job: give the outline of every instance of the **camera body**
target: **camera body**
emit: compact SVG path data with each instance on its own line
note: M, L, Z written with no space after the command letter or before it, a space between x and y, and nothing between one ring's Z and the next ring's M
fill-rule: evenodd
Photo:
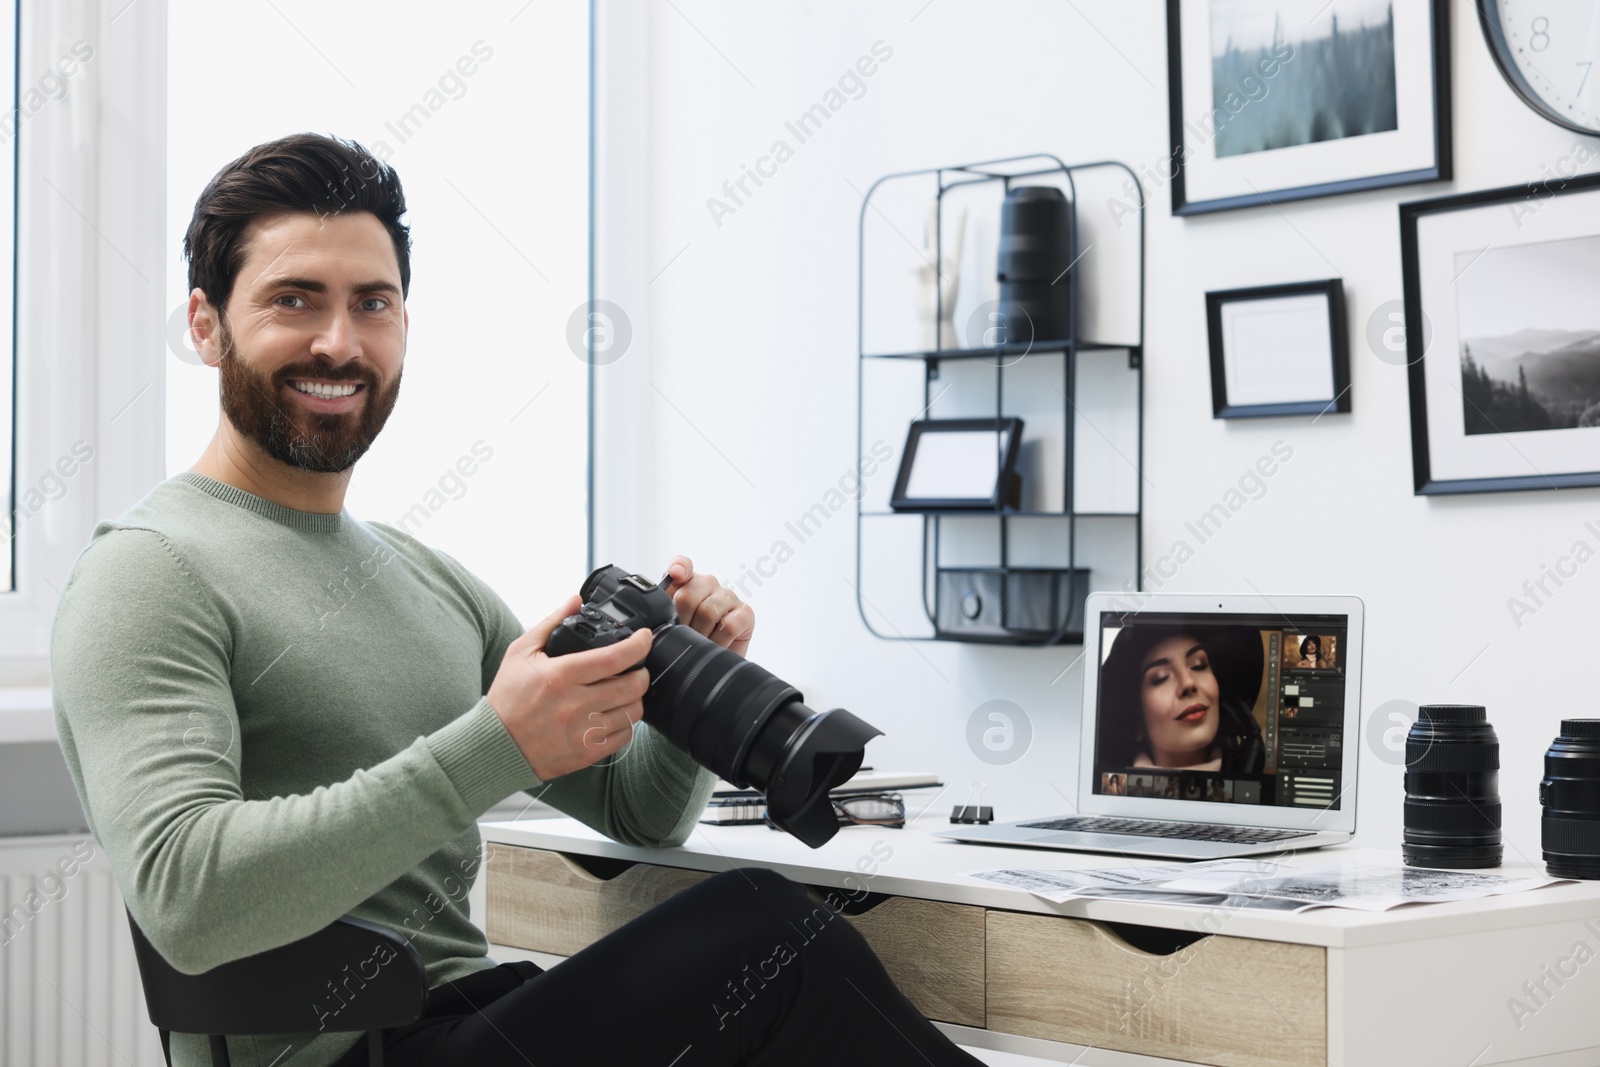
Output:
M606 647L621 641L642 628L656 635L646 659L628 669L648 668L651 683L643 700L644 720L702 765L740 788L753 788L765 793L770 821L814 848L831 839L839 827L827 792L851 777L861 766L866 742L882 733L842 708L818 713L806 706L799 691L757 665L680 623L665 577L658 584L610 564L593 571L580 588L583 603L578 613L563 620L548 639L544 651L551 657Z
M584 602L577 614L567 617L552 633L546 645L546 654L552 656L605 647L623 641L638 629L648 629L654 632L679 623L673 602L666 590L669 580L664 578L659 584L609 565L593 572L583 585L581 592ZM646 665L642 661L630 670Z

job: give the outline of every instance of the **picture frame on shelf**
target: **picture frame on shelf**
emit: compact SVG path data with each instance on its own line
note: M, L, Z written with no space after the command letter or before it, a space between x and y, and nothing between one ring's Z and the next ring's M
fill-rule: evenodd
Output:
M1170 156L1168 174L1173 215L1188 216L1451 178L1451 147L1448 0L1167 0Z
M968 509L990 511L1017 506L1020 497L1016 464L1023 429L1022 420L1018 416L962 419L921 419L911 422L890 501L891 510L908 512Z
M1600 175L1584 175L1400 204L1401 241L1414 493L1428 495L1600 486L1600 306L1593 297L1600 288Z
M1349 355L1342 279L1331 279L1207 292L1206 299L1214 419L1347 413L1351 410Z

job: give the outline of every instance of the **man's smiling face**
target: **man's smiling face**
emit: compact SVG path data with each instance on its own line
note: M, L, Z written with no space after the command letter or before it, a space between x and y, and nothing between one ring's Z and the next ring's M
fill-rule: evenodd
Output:
M398 262L392 238L377 217L365 211L328 217L294 211L257 219L247 230L246 254L217 333L222 410L238 432L282 464L316 473L339 473L349 468L368 450L394 408L400 385L407 327Z

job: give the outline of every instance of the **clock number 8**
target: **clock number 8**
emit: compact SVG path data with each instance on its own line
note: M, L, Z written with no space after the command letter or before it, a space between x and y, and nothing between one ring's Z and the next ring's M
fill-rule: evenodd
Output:
M1530 25L1532 32L1529 42L1529 46L1533 51L1542 52L1549 47L1550 40L1548 31L1549 21L1548 17L1538 16L1533 19Z

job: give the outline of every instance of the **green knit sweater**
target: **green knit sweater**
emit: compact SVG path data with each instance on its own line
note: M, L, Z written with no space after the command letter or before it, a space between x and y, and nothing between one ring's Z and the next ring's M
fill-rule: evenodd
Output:
M481 863L476 818L500 799L523 789L622 842L663 846L685 840L711 791L714 777L645 726L619 761L540 783L485 696L508 644L524 630L502 599L454 560L393 528L340 515L297 512L195 473L166 480L118 520L100 524L63 592L52 641L54 701L61 744L93 832L104 848L131 913L157 950L182 972L194 973L307 936L347 913L403 932L425 961L430 987L491 966L484 935L469 919L467 895ZM318 1029L337 1022L329 1003L308 1004L301 1034L230 1038L230 1055L239 1067L327 1067L360 1037ZM202 1067L210 1061L202 1038L173 1037L176 1067Z

